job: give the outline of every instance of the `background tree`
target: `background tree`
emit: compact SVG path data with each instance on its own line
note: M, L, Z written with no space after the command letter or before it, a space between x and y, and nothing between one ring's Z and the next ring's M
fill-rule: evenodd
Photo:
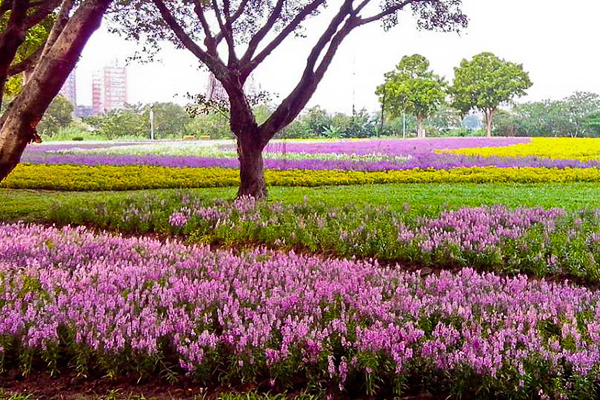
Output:
M500 105L505 104L520 96L524 95L526 90L532 86L528 73L524 71L522 65L506 61L497 57L493 53L485 52L473 57L471 61L463 59L459 67L455 67L455 75L453 84L450 89L453 106L464 114L474 109L478 109L484 113L486 124L486 136L491 138L492 128L492 121L494 114Z
M191 119L185 108L172 102L162 103L157 102L151 105L154 111L154 122L156 135L157 138L176 137L181 137L188 134L188 126ZM149 119L149 107L144 107L143 117L144 125L147 129L146 132L150 132Z
M51 137L60 130L67 127L73 120L72 116L74 108L70 101L64 97L59 95L52 102L46 111L37 128L38 133Z
M97 134L110 140L125 137L140 137L149 138L150 132L148 117L143 114L143 106L139 105L135 106L130 105L125 108L118 110L112 110L96 116L85 119L87 123L92 126Z
M262 151L272 137L295 119L305 106L317 88L341 44L349 33L362 26L379 21L387 28L397 25L399 11L409 8L416 17L418 28L451 31L467 26L467 18L461 11L462 0L391 0L382 2L380 8L371 0L340 0L331 13L321 13L326 4L325 0L128 0L119 0L119 4L129 5L124 11L115 14L116 28L133 40L146 39L146 48L158 49L160 41L169 40L179 47L187 48L221 82L229 98L230 127L237 139L241 182L238 195L249 195L258 198L266 196ZM266 121L259 124L252 111L252 105L245 91L244 86L252 72L280 46L291 35L302 35L303 24L310 17L328 14L324 29L307 56L303 72L294 88L281 102Z
M15 70L30 71L27 81L0 118L0 180L4 179L18 163L23 152L28 143L40 140L36 130L38 124L52 100L57 94L75 65L89 37L100 25L100 20L113 0L0 0L0 20L7 20L0 28L0 96L4 96L4 88L8 79ZM41 46L28 57L15 64L20 47L26 42L27 33L51 15L53 19L52 28Z
M588 130L592 136L600 136L600 111L597 112L588 116L587 123Z
M403 112L414 115L417 120L417 135L420 139L425 137L424 120L436 111L444 101L446 94L445 90L446 82L439 76L429 69L430 63L424 56L416 54L403 57L395 70L385 74L385 82L377 88L376 92L379 96L380 102L384 103L384 111L388 111L395 117L400 116Z
M435 112L428 117L427 124L429 128L434 130L438 134L449 134L454 131L462 128L462 119L460 113L455 109L451 107L446 103L444 101Z
M600 97L598 94L587 92L575 92L574 94L564 99L561 105L562 107L562 114L566 119L566 133L572 137L576 137L585 135L589 127L588 120L594 113L600 112Z

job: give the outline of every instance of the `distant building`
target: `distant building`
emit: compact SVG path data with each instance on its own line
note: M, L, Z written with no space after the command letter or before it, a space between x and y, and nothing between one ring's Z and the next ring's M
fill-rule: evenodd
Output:
M220 81L216 78L212 71L209 75L205 95L207 100L220 101L222 100L229 101L229 98L227 93ZM253 95L258 93L254 80L251 75L244 85L244 89L247 95Z
M102 71L95 71L92 83L92 103L93 112L97 114L108 111L121 109L125 108L127 101L127 72L126 67L123 67L116 65L104 67Z
M127 74L126 67L112 66L104 67L104 110L107 111L125 108L127 101Z
M76 70L74 69L69 75L59 93L61 95L71 102L71 104L75 107L77 103L76 77Z
M223 86L219 80L215 76L212 72L209 75L206 90L206 100L219 101L225 100L228 101L228 96Z
M104 111L103 106L103 80L100 71L94 71L92 81L92 108L94 115L100 114Z
M91 117L95 115L94 108L90 106L79 105L75 107L74 113L75 117L84 118Z

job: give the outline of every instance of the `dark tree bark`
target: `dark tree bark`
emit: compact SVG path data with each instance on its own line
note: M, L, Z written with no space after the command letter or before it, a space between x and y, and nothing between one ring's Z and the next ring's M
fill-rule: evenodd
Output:
M263 148L257 141L249 140L250 135L241 137L244 139L238 139L238 156L240 164L240 184L238 192L238 197L245 196L250 196L259 199L267 198L267 191L264 174L264 168L262 152Z
M100 25L102 17L113 0L85 0L64 26L54 26L61 31L59 35L50 34L56 39L48 48L44 49L43 56L39 60L28 82L23 88L21 92L11 104L0 121L0 181L6 177L19 162L22 154L28 144L39 139L36 130L37 125L53 99L58 93L69 75L75 66L82 51L90 36Z

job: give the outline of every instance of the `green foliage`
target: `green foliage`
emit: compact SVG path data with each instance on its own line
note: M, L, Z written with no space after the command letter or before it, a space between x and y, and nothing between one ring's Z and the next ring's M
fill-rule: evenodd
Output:
M495 118L495 125L494 130L495 134L503 136L526 136L530 137L549 136L571 137L590 136L600 136L600 117L600 95L584 92L577 92L572 95L561 100L546 100L535 102L529 102L515 105L510 112L498 112Z
M189 134L188 127L192 119L183 106L170 102L169 102L167 103L155 103L151 105L154 112L155 137L159 138L174 137L179 137ZM142 123L144 126L145 132L149 132L149 108L145 106L142 116Z
M444 101L446 95L445 91L446 83L443 78L429 70L430 62L423 56L416 54L403 57L395 70L385 74L385 82L376 88L376 94L379 95L379 99L384 105L385 110L395 117L400 116L403 112L415 115L419 119L427 118L435 112Z
M26 31L24 41L18 49L12 64L13 66L25 60L39 50L45 43L51 30L55 20L55 15L52 14L47 17L38 24ZM6 84L3 95L8 96L15 96L20 92L22 85L22 78L21 74L18 74L9 78ZM3 32L6 27L9 15L9 12L0 17L0 32Z
M454 81L450 89L453 107L465 114L474 109L480 110L486 113L493 113L500 105L505 104L520 96L525 95L525 90L532 86L528 73L524 71L522 65L503 60L491 53L485 52L475 56L470 60L462 59L460 66L455 68L455 74Z
M121 138L129 136L142 137L149 137L149 122L146 123L147 119L143 115L143 108L138 104L137 106L127 106L126 109L109 111L103 114L86 119L86 122L96 130L98 134L109 139Z
M462 127L462 119L458 111L444 103L442 103L439 107L426 121L428 129L433 136L453 134Z
M586 122L589 133L590 132L595 136L600 136L600 111L597 112L589 115L588 115L586 119Z
M340 113L331 114L319 106L315 106L299 116L296 120L278 134L279 138L315 138L319 137L332 138L363 138L383 135L383 133L377 130L378 124L376 118L372 117L364 108L355 112L351 115Z
M62 96L57 96L52 102L38 125L37 129L40 134L51 137L57 133L60 130L67 127L73 120L72 114L74 109L73 105L67 99Z

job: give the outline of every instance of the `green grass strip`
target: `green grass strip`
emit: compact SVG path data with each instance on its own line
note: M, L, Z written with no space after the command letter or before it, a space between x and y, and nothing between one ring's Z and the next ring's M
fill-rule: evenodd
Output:
M269 201L277 201L288 204L300 203L305 198L310 202L338 206L345 204L387 206L395 210L403 210L407 205L416 212L425 209L454 209L464 206L473 207L483 205L503 204L511 208L523 207L542 207L546 208L561 207L571 211L586 208L600 208L600 186L596 183L523 184L507 183L489 183L485 184L461 183L459 184L400 184L337 186L313 188L303 187L269 187ZM0 221L23 219L35 221L46 221L48 213L55 203L71 204L74 208L83 203L87 204L155 196L164 198L167 203L176 196L177 190L169 189L126 191L76 192L62 191L0 189ZM207 199L233 199L236 194L236 187L189 189L190 194L201 195Z

